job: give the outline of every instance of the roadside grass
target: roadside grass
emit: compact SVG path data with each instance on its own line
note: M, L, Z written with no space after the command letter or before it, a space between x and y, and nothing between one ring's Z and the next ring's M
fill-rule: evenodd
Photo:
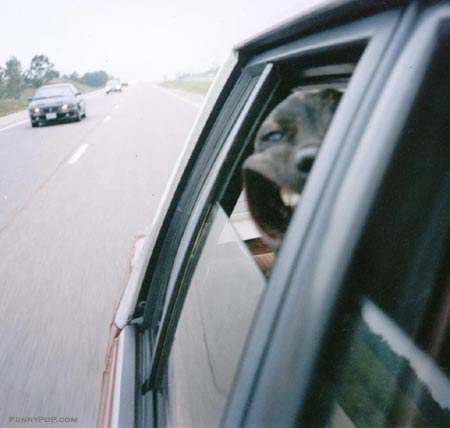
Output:
M176 80L174 81L169 81L161 82L160 85L167 88L184 90L185 91L205 95L208 91L212 83L212 80Z
M0 102L0 116L2 116L20 111L26 109L28 104L26 100L5 99L1 99Z
M19 99L10 99L8 98L0 99L0 117L6 115L27 109L28 103L28 98L32 97L36 90L36 88L26 87L23 91ZM84 93L93 91L99 89L99 87L93 87L69 80L65 79L57 78L59 79L52 79L49 83L53 84L60 83L72 83L80 92Z

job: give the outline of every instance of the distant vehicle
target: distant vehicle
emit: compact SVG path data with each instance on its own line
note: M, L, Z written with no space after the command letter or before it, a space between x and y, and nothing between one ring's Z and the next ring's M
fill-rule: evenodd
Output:
M122 85L120 81L116 79L112 79L107 81L105 88L106 93L108 94L111 92L121 92L122 88Z
M71 84L52 84L40 87L36 92L32 98L29 98L29 104L28 108L32 127L36 127L42 124L68 120L79 121L86 116L86 103L80 92Z
M121 81L122 86L128 86L128 81L124 80Z

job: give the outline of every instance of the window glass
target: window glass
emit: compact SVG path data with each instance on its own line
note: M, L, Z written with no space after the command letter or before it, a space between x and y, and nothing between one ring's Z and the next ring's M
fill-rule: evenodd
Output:
M257 306L264 289L265 279L250 253L239 236L237 231L222 208L216 203L208 219L209 227L208 235L191 281L189 289L179 322L171 352L170 361L169 390L172 401L172 415L174 426L218 426L220 421L244 344Z
M34 99L40 99L56 97L69 96L73 96L74 92L69 85L55 85L53 86L44 86L37 90L34 96Z
M447 375L435 362L431 357L419 349L397 324L372 302L365 301L362 308L361 316L356 325L349 349L350 349L339 386L329 428L355 427L437 427L450 426L450 380Z
M190 247L193 230L197 227L196 211L203 208L210 191L208 188L214 180L215 165L219 165L224 161L219 159L223 150L235 137L235 132L239 127L241 116L253 94L266 78L266 73L259 67L251 72L244 72L229 95L224 104L222 110L201 147L200 153L194 153L193 158L197 157L197 165L192 171L190 166L185 172L190 174L184 187L184 191L175 209L170 208L167 218L167 231L158 238L157 246L161 246L161 250L156 253L155 266L164 265L165 269L156 269L153 273L148 293L144 317L144 325L152 326L151 347L158 341L159 328L162 314L167 310L171 303L174 290L177 286L178 276ZM227 192L231 197L233 207L237 197L233 192Z

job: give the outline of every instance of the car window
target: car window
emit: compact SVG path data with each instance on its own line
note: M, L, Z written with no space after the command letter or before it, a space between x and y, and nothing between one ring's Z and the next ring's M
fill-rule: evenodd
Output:
M47 98L65 96L72 96L73 94L70 87L66 86L49 86L47 87L43 87L37 90L34 97L36 99Z
M248 198L253 196L251 190L245 188L247 181L241 178L249 159L254 159L256 145L261 138L260 133L272 135L275 131L266 129L267 125L287 102L301 100L300 114L296 109L298 105L294 104L293 116L285 129L297 124L305 108L316 125L320 122L319 117L326 116L326 125L319 130L312 126L306 138L316 138L315 132L323 138L346 86L349 75L348 68L338 79L333 73L327 84L294 85L280 94L274 107L269 110L255 129L247 156L243 156L236 169L228 172L236 178L227 177L231 184L221 192L228 198L218 198L211 203L196 239L196 244L189 257L190 268L181 276L182 288L186 287L186 296L176 330L168 361L167 373L164 379L170 415L174 425L195 426L216 426L220 423L253 319L265 290L266 279L270 274L278 245L274 245L271 239L266 236L266 229L256 222ZM276 188L273 197L283 208L271 201L270 188L259 188L256 193L262 191L264 195L263 205L273 211L268 217L275 216L280 209L295 210L295 205L283 199L282 188ZM295 147L298 136L284 143ZM329 96L334 99L332 112L328 107ZM311 165L319 149L318 148L311 156ZM301 186L305 185L307 178L305 174ZM311 125L303 123L302 130ZM289 218L283 228L287 230ZM298 156L294 150L292 157ZM288 168L286 164L279 168ZM263 185L257 180L257 186ZM229 194L235 195L232 199Z
M176 331L169 359L168 385L167 390L174 426L217 426L220 422L250 327L261 297L265 289L265 275L269 275L276 253L277 246L273 246L271 237L267 235L267 230L274 230L271 224L267 228L256 221L248 197L254 197L251 188L240 191L232 212L229 216L218 202L212 205L197 239L201 250L192 254L196 264L192 276L184 279L188 289ZM275 132L286 132L305 119L303 109L307 109L310 119L317 124L323 115L328 115L324 129L319 129L307 123L301 123L302 129L312 126L307 136L309 144L316 135L323 138L345 86L342 82L335 89L315 87L293 87L287 98L278 103L261 124L255 138L257 144L268 135L269 140ZM264 206L269 210L267 218L271 219L281 210L294 210L296 201L292 205L282 193L283 189L280 185L270 194L275 185L271 182L266 189L262 180L246 181L244 173L244 185L257 185L256 198L264 194L263 201L256 200L258 207ZM296 131L287 142L275 136L275 141L262 141L277 151L283 143L295 148L301 138ZM289 152L293 159L284 159L284 164L276 165L274 170L290 168L289 162L297 162L298 152L294 150ZM333 112L328 111L328 98L321 97L323 93L330 97L339 94L339 98L333 100ZM258 168L259 153L251 153L244 164L244 171L248 165L248 159L255 160ZM280 105L283 110L279 121L284 125L273 124L274 114L280 114ZM314 153L307 152L312 164L317 153L314 147ZM300 192L306 181L306 175L302 175L301 187L295 188ZM288 228L289 216L282 228L284 232ZM285 111L286 100L291 110ZM286 115L293 114L288 124Z

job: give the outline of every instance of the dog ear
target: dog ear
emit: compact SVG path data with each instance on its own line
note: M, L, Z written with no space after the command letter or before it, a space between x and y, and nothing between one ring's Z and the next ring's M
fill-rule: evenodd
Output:
M318 98L317 102L321 109L321 114L323 125L327 128L331 121L336 111L338 105L342 97L343 93L335 89L326 89L314 95Z

